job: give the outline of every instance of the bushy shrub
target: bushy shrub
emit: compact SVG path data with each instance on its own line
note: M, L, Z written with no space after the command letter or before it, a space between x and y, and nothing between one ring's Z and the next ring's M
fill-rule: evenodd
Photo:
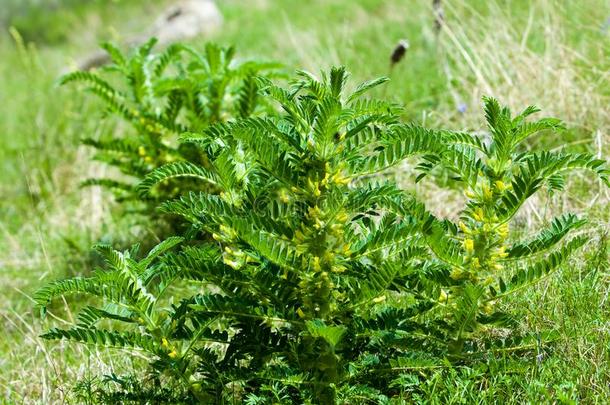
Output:
M85 138L84 143L96 149L94 158L119 170L124 177L88 179L83 185L105 187L113 190L116 198L132 211L140 212L157 220L155 207L162 201L178 196L181 189L188 189L197 185L176 180L168 182L143 198L138 194L135 186L151 171L170 162L191 162L198 165L206 166L206 156L189 145L176 143L178 135L187 132L199 132L211 125L237 118L244 118L270 112L269 107L258 95L258 85L255 78L265 75L271 77L278 74L279 65L275 63L251 61L236 62L234 48L222 48L209 42L202 53L183 44L172 45L160 53L154 53L153 48L156 43L154 39L127 55L111 44L103 44L104 49L111 55L113 63L97 72L78 71L63 76L61 83L66 84L74 82L83 83L87 89L101 99L110 115L119 117L121 123L129 124L120 126L123 133L105 136L100 139ZM213 188L207 187L205 191L214 192Z
M164 381L181 400L197 400L203 403L383 403L403 395L403 386L422 370L476 362L499 348L526 347L528 336L518 336L511 315L496 310L493 303L557 270L586 239L580 236L560 243L569 232L585 223L569 213L553 221L549 228L521 243L510 238L509 224L525 201L543 187L560 191L564 176L574 169L589 169L607 183L605 163L589 155L520 151L520 144L534 132L561 128L558 120L525 121L537 109L530 107L515 117L491 98L484 102L491 137L484 139L467 133L428 129L400 122L398 106L361 97L367 90L384 82L383 78L364 83L350 93L346 91L347 74L344 68L333 68L320 79L301 71L289 88L278 87L263 77L255 81L266 99L277 101L283 112L219 123L182 136L180 143L206 157L205 163L193 161L169 163L147 174L137 189L144 196L180 174L200 183L200 187L162 204L163 212L184 218L192 227L184 235L168 238L139 261L134 251L118 252L107 246L97 247L109 265L91 277L57 281L38 292L36 300L44 309L54 297L82 292L98 299L100 303L84 308L72 329L51 329L44 337L114 347L139 349L149 357L153 381ZM420 178L439 167L449 170L465 188L469 200L458 224L433 216L417 199L378 175L409 158L419 159ZM504 328L501 341L490 330Z

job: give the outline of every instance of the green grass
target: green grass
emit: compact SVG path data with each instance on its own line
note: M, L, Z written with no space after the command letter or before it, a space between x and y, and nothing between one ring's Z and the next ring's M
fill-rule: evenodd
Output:
M333 64L344 63L358 80L389 74L392 82L377 94L407 105L405 117L436 126L481 130L480 97L487 93L518 109L535 102L546 113L566 120L570 129L559 139L538 138L545 145L592 151L609 159L610 106L610 31L601 29L610 12L610 6L605 0L561 1L445 1L448 29L438 38L434 32L431 1L317 0L296 2L292 0L227 0L219 3L227 22L213 39L225 44L235 43L240 56L274 58L289 65L317 72ZM122 354L44 343L36 336L43 329L29 296L47 280L88 272L96 261L88 246L101 240L124 245L147 229L112 220L113 204L100 190L78 188L79 181L103 169L89 162L89 151L77 145L79 138L122 129L114 122L99 124L95 101L76 90L56 87L56 78L71 62L94 47L98 38L124 37L146 25L160 5L127 0L119 2L80 2L76 8L61 8L37 22L38 8L17 11L26 37L40 41L35 45L19 45L5 28L0 35L0 93L3 108L0 118L0 235L0 319L4 335L0 342L0 398L9 403L49 403L62 400L77 402L70 390L75 380L129 366ZM569 183L569 198L548 197L534 200L520 220L537 225L562 208L589 215L592 223L586 230L596 238L570 266L506 305L527 316L522 328L529 331L556 330L558 338L541 356L500 359L490 363L488 371L459 369L430 375L416 394L440 403L530 402L603 403L610 395L609 251L601 232L610 228L609 190L579 177ZM406 179L403 186L414 189L438 213L455 217L460 196L440 193L432 182L416 186ZM404 37L412 44L404 60L390 71L389 56L396 43ZM72 315L59 305L53 313L66 320ZM75 35L66 35L65 22L70 22ZM49 38L57 30L63 34Z

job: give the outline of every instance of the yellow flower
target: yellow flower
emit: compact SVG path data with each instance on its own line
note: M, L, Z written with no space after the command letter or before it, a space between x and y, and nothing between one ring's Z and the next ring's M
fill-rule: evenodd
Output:
M505 250L506 250L504 246L502 246L498 248L497 256L500 258L505 258L509 255L508 254Z
M342 176L340 172L335 173L330 179L331 184L332 183L339 184L347 184L350 182L349 181L346 177Z
M509 225L507 223L500 225L498 228L498 235L503 238L505 238L508 236L509 232Z
M320 192L318 183L313 181L311 178L308 178L307 181L307 186L310 192L312 192L316 197L320 195Z
M163 339L162 337L162 347L167 348L169 348L169 344L168 340L164 337Z
M168 355L172 359L177 357L178 355L178 354L175 349L171 351Z
M224 234L230 239L233 239L238 236L237 235L236 231L230 227L229 227L225 225L220 225L220 231Z
M139 156L144 157L146 154L146 148L145 150L144 146L139 146L138 151Z
M483 221L484 217L484 215L483 211L480 207L476 209L472 215L472 216L475 220L480 222Z
M279 198L282 203L287 203L290 201L290 197L285 189L282 189L279 194Z
M339 223L344 223L348 220L348 216L346 212L345 211L341 211L337 216L336 218Z
M319 217L321 213L321 212L318 206L314 206L314 207L309 208L308 213L309 217L314 219Z
M448 300L448 295L446 291L445 290L441 290L439 296L438 301L441 302L447 302Z
M239 270L242 266L243 268L243 261L233 260L233 258L227 255L223 255L223 263L227 265L236 270Z
M375 303L380 303L386 300L386 296L384 295L377 297L372 300Z
M458 225L459 225L460 229L466 234L470 234L471 232L471 231L464 223L460 221Z
M313 267L315 271L319 271L321 270L320 259L319 257L315 256L313 259Z
M343 225L339 223L334 223L336 224L332 224L330 227L331 230L333 235L338 236L339 236L343 235L344 231L344 225Z
M490 200L493 198L493 194L490 189L486 184L483 184L482 187L484 199Z
M334 265L331 267L331 271L334 273L343 273L346 269L346 267L341 265Z
M504 191L506 188L506 186L504 182L500 180L499 180L495 182L496 189L500 192Z
M300 318L304 318L305 316L305 314L301 308L298 308L296 312L297 312L297 313Z
M326 172L324 177L322 181L322 185L327 185L331 177L331 174L328 172Z
M349 255L351 252L350 246L348 244L344 244L346 245L343 245L343 254L345 255Z
M466 252L471 253L474 251L474 242L472 239L468 238L463 241L464 250L465 248Z
M450 277L455 280L459 280L463 276L464 272L460 269L456 267L454 268L453 268L450 274Z

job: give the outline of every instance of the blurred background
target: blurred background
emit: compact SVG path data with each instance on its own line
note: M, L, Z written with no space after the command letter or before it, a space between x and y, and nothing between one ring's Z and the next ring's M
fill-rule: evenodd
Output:
M127 47L154 33L170 41L181 38L198 48L209 40L237 47L237 57L271 59L284 63L288 70L303 68L316 73L330 65L345 64L357 81L388 75L392 81L375 94L405 105L405 118L429 126L484 131L480 97L490 94L517 111L532 103L542 108L544 114L565 119L569 129L559 136L539 138L531 145L592 152L608 159L610 147L610 3L606 0L313 0L221 0L215 4L207 0L0 0L0 325L0 397L9 403L70 401L70 382L85 379L92 369L110 372L124 366L120 354L43 344L38 337L41 326L30 297L45 281L91 271L90 245L101 240L119 245L135 240L145 230L113 218L113 200L100 190L79 188L79 182L104 170L90 162L91 151L79 145L79 139L119 130L117 122L102 119L97 101L73 87L58 87L58 77L91 59L101 41L112 41ZM527 310L531 327L555 322L568 331L563 351L539 376L539 389L570 396L581 389L602 397L609 392L608 271L589 278L585 266L551 280L544 291L532 291L519 305ZM554 209L588 213L594 228L609 230L608 190L582 177L571 180L568 197L537 200L528 206L522 221L538 224L551 216ZM428 183L424 186L414 186L407 167L399 180L424 198L440 215L457 215L461 197ZM391 67L390 56L401 40L409 45L403 60ZM72 314L64 311L60 316L69 320Z

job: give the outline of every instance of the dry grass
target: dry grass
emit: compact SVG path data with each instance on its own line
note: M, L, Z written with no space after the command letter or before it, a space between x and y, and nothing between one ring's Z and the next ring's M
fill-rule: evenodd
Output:
M448 14L455 17L446 24L441 40L445 71L454 101L453 108L446 108L445 116L440 119L448 123L456 117L457 109L461 102L467 106L466 112L459 117L460 125L477 128L481 122L480 109L482 95L493 95L516 109L524 107L534 102L547 114L560 117L571 127L581 129L587 133L587 138L579 141L593 143L594 137L607 137L610 129L610 114L606 108L610 101L610 71L599 65L599 59L592 60L582 51L598 56L609 51L603 42L606 37L600 32L596 37L600 42L596 45L590 44L588 49L575 49L570 43L569 35L573 29L599 29L594 20L587 26L568 27L555 11L562 2L546 0L532 4L527 20L520 23L511 21L506 8L501 8L496 1L489 1L490 14L483 16L468 7L466 2L445 2ZM460 9L465 9L473 14L466 23L458 23ZM539 43L532 39L533 29L543 31L544 43Z
M461 0L444 2L447 21L439 38L440 54L451 98L426 118L434 126L485 131L481 100L484 95L492 95L516 111L524 109L527 105L534 104L540 107L543 115L557 117L565 121L573 136L543 140L554 149L566 148L587 149L606 159L610 158L610 112L605 106L610 105L610 71L599 66L598 59L589 59L583 52L595 55L604 54L610 58L610 49L603 42L604 34L599 32L599 44L590 44L582 52L571 45L569 36L573 29L593 30L600 29L594 20L587 26L568 27L557 9L561 7L561 2L546 0L533 3L526 20L520 22L510 18L509 9L497 1L488 1L489 13L484 16ZM554 212L589 212L597 207L608 207L610 203L610 190L599 182L592 183L587 173L568 181L568 189L574 192L554 196L535 196L525 207L519 218L531 226L552 218ZM441 201L439 213L452 213L462 203L461 199L440 195L434 185L427 184L417 188L430 202ZM595 225L602 229L610 227L610 216L602 211L593 214ZM534 31L543 31L544 45L537 44L532 38Z

